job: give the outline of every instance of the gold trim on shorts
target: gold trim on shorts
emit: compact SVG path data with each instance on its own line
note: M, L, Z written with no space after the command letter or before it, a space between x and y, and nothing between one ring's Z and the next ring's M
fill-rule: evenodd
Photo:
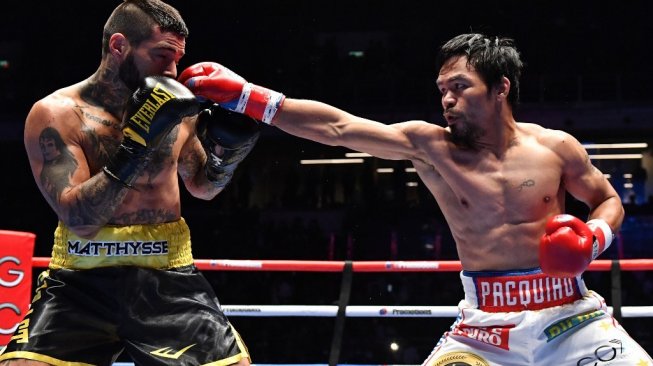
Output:
M191 249L190 231L183 218L175 222L155 224L118 226L104 226L93 239L82 238L73 233L65 224L59 222L54 234L54 242L49 269L87 269L114 266L134 266L158 269L167 269L185 266L193 264Z
M44 362L51 365L60 366L94 366L86 363L78 362L74 362L64 361L48 356L37 353L25 351L14 351L6 354L0 355L0 361L16 359L21 359Z
M233 326L233 325L229 323L232 331L236 339L237 346L240 352L227 358L205 364L200 366L225 366L237 363L241 360L245 358L249 359L250 364L252 363L250 355L248 349L245 344L240 335Z

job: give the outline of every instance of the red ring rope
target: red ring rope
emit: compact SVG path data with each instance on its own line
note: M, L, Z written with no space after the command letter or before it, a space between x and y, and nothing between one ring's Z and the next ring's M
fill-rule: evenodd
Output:
M196 259L194 264L201 270L242 271L290 271L313 272L343 272L345 261L284 260L239 260L217 259ZM353 272L456 272L462 269L460 261L352 261ZM640 271L653 270L653 259L619 259L620 270L627 271ZM613 260L595 260L589 266L588 271L610 271ZM33 257L33 267L41 268L48 267L50 257Z

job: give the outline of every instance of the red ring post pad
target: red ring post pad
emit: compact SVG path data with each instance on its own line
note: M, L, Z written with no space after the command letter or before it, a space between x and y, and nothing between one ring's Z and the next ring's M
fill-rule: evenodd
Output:
M21 336L20 330L23 326L22 321L28 310L31 298L32 274L32 259L36 235L28 232L0 230L0 350L8 343L17 329L16 338Z

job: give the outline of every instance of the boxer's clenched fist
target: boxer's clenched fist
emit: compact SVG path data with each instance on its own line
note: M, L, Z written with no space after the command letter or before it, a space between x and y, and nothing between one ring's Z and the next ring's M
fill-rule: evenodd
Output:
M552 276L561 277L574 277L580 275L586 269L590 262L594 259L608 247L612 239L612 231L605 221L597 219L591 220L587 223L571 215L564 214L551 217L546 223L545 232L540 241L539 256L540 265L543 272Z
M270 125L276 113L283 103L285 95L250 83L229 69L215 62L202 62L189 67L182 72L178 80L189 88L194 94L208 99L231 111L244 114Z

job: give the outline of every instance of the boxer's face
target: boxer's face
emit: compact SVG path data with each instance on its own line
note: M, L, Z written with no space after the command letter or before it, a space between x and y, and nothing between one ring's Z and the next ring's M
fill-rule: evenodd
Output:
M135 90L139 82L144 76L161 75L176 78L177 74L177 64L185 53L185 37L171 32L161 32L158 26L156 27L151 38L142 42L137 46L129 50L119 69L119 77L130 89Z
M472 67L467 65L467 57L450 58L441 68L437 81L438 88L442 94L441 101L443 108L443 114L451 131L454 142L458 142L472 147L474 142L484 135L487 123L495 113L495 105L491 98L486 85L479 75Z

